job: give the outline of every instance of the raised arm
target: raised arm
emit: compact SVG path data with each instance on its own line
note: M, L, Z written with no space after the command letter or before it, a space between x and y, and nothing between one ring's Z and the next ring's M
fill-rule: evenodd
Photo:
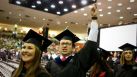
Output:
M87 71L98 59L98 53L97 49L98 45L97 41L98 37L98 30L97 15L97 11L96 13L97 9L96 11L97 8L95 7L94 6L91 10L92 21L91 22L89 25L90 25L89 28L90 26L89 36L88 34L88 39L84 46L80 51L78 55L79 55L79 58L81 65L83 69L83 70Z

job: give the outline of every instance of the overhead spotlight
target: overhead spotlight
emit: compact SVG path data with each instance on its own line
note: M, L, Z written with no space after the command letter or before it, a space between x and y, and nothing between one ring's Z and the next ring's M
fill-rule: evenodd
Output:
M78 11L74 11L74 13L78 13Z
M118 24L118 25L122 25L123 23L123 21L119 21Z
M100 24L100 26L103 26L103 24Z
M101 2L98 2L97 5L101 5Z
M134 14L134 16L137 16L137 14Z
M85 13L82 15L86 16L89 14Z
M108 5L108 9L111 9L113 7L109 6Z
M77 6L73 4L72 7L73 8L75 9L76 7Z
M21 12L20 14L19 12L19 16L22 16Z
M23 19L19 19L20 23L22 20Z
M119 6L120 6L124 5L121 3L116 4Z
M120 19L123 19L125 17L121 16L120 15Z
M86 5L87 4L87 0L82 0L81 3L82 5Z
M47 19L44 18L41 20L45 21Z
M111 12L106 13L109 14L111 14Z
M36 19L36 17L32 17L35 19Z
M56 7L53 3L51 6L51 8L55 8Z
M60 24L62 23L59 21L57 21L58 26Z
M130 0L131 3L136 1L134 0Z
M67 12L69 10L66 8L64 8L64 12Z
M131 7L127 7L127 10L131 10Z
M112 24L108 24L109 28L111 25Z
M5 28L3 29L6 31L9 29Z
M14 27L18 27L17 23L16 25L15 23Z
M44 11L48 11L48 8L45 8Z
M35 2L38 4L41 4L41 1L39 0Z
M60 14L62 13L58 11L58 12L55 13Z
M102 9L97 10L100 11L102 11Z
M63 4L63 1L60 1L57 3L62 4Z
M21 2L17 0L16 3L16 4L20 5L21 3Z
M94 6L90 5L89 8L92 8Z
M101 17L104 15L102 14L98 15Z
M9 12L9 14L12 14L12 12Z
M116 10L116 12L120 12L120 10Z
M36 6L34 5L30 6L33 8L36 8Z
M108 0L108 2L111 2L113 0Z
M82 8L79 10L83 11L86 9Z

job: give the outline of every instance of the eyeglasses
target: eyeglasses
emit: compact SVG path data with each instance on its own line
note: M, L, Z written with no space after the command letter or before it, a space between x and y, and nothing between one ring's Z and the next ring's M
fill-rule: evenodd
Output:
M63 42L65 43L61 43L61 45L72 45L72 43L67 43Z

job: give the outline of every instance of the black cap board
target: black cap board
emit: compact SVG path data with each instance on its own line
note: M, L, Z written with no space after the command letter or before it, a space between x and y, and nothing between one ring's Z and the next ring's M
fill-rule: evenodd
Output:
M36 32L31 29L30 29L26 35L23 39L23 41L28 43L32 43L37 46L38 46L41 51L45 50L52 42L49 40L45 38Z
M104 58L104 59L108 59L106 58L113 55L110 54L110 51L108 51L102 48L99 48L99 50L100 56Z
M126 43L121 46L119 48L125 51L126 50L133 50L137 48L137 47L129 43Z
M56 39L60 41L60 40L65 39L73 41L71 42L74 43L80 40L77 36L70 31L70 30L67 29L65 30L56 36L55 37Z

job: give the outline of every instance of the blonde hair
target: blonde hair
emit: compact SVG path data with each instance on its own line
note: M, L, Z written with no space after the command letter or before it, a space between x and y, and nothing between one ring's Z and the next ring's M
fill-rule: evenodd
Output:
M35 77L36 72L37 70L40 66L41 54L41 50L36 46L35 45L36 50L35 51L35 56L30 66L27 70L25 77ZM22 73L21 72L23 69L24 62L21 60L19 66L19 68L15 70L15 71L12 76L13 77L20 77L18 76Z
M125 56L125 52L122 52L120 60L120 64L126 64ZM132 51L133 56L131 62L133 65L135 63L134 52Z

